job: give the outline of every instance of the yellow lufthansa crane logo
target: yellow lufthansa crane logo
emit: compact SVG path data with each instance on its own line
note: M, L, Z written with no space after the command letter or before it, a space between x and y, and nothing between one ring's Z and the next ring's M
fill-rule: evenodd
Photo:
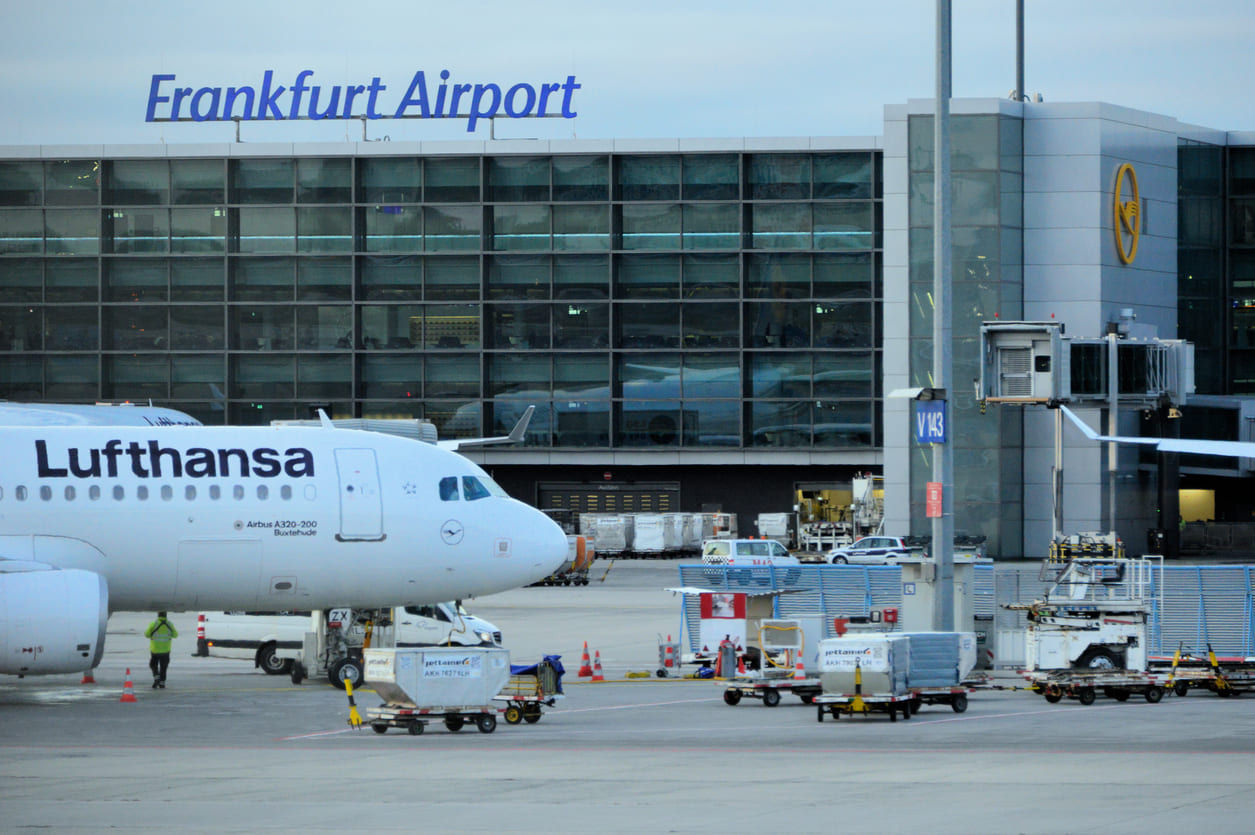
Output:
M1136 173L1131 164L1125 163L1119 168L1116 178L1113 203L1114 213L1114 228L1118 255L1122 264L1131 264L1135 258L1140 235L1140 196ZM1131 199L1123 201L1124 185L1126 174L1131 192Z

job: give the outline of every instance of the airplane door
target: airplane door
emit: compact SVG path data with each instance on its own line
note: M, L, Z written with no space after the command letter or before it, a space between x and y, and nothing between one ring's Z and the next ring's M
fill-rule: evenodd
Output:
M338 472L340 503L340 529L337 535L337 540L382 540L384 536L382 525L382 506L377 465L374 451L370 449L336 449L335 454Z

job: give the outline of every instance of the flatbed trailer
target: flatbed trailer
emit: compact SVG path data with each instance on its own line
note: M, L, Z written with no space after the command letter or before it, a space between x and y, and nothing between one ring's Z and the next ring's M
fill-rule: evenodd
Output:
M851 694L828 694L822 693L814 698L813 702L817 708L817 721L823 723L826 712L836 721L843 714L847 715L879 713L887 713L891 722L896 722L899 712L904 720L909 720L918 707L913 707L915 695L910 693L900 695L886 694L865 695L857 692Z
M561 678L564 671L559 660L560 656L546 656L540 663L528 665L512 665L509 680L492 700L507 703L502 711L507 724L518 724L525 721L529 724L537 723L542 715L542 706L552 706L563 697Z
M1156 657L1149 659L1151 667L1167 674L1165 685L1180 697L1186 696L1191 689L1206 689L1222 697L1235 697L1244 692L1255 690L1255 658L1243 657L1230 657L1218 658L1209 645L1207 655L1205 659L1179 650L1172 658Z
M1050 703L1056 703L1066 698L1078 701L1083 705L1093 704L1099 694L1120 702L1126 701L1133 695L1142 695L1148 703L1159 703L1165 692L1165 679L1162 675L1136 670L1091 670L1078 670L1026 671L1022 673L1029 684L1029 689L1041 695Z
M929 705L944 704L950 706L954 713L962 713L966 711L968 706L968 693L973 692L971 688L961 685L950 687L940 687L912 688L912 712L916 714L922 705Z
M812 704L822 690L819 678L751 677L737 677L728 681L723 695L724 702L730 706L736 706L744 697L760 699L765 707L773 707L779 705L783 693L791 693L799 697L804 704Z
M434 721L441 720L450 732L460 731L465 725L473 723L481 733L491 733L496 729L498 708L490 705L444 706L422 707L387 704L367 709L367 722L376 733L383 734L390 728L402 728L412 735L423 734L426 725Z

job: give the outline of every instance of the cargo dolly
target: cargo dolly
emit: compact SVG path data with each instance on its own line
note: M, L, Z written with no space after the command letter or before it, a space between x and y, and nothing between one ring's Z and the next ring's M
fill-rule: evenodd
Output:
M1133 670L1085 671L1080 670L1058 670L1054 671L1036 671L1023 673L1032 691L1041 694L1049 703L1056 703L1065 698L1076 700L1083 705L1093 704L1099 694L1120 702L1126 701L1133 695L1142 695L1148 703L1158 703L1164 695L1163 679L1159 675Z
M912 698L911 709L912 713L917 713L922 705L931 705L942 704L949 705L954 713L964 713L968 706L968 693L974 690L964 686L956 686L952 687L940 687L912 688L911 693Z
M821 691L821 683L817 678L751 677L737 677L728 681L723 697L724 702L730 706L736 706L744 697L760 699L765 707L773 707L779 705L784 691L798 696L804 704L812 704Z
M493 700L507 705L502 711L507 724L518 724L525 721L529 724L537 723L542 715L542 706L552 706L563 697L561 676L565 672L557 655L544 656L540 663L528 665L511 665L510 679Z
M1165 686L1169 688L1179 697L1185 697L1193 688L1205 688L1222 697L1237 697L1243 692L1255 689L1255 659L1243 657L1218 659L1209 643L1206 659L1183 653L1180 647L1173 657Z
M858 714L868 715L874 712L887 713L891 722L896 722L900 712L904 720L909 720L913 712L912 703L915 698L914 693L864 695L862 691L861 668L856 664L855 671L855 692L851 694L822 693L814 697L813 702L817 707L817 721L822 723L826 712L836 721L843 714L851 715Z
M460 731L465 725L473 723L481 733L493 733L497 724L496 714L498 709L491 705L423 707L388 704L367 709L367 722L376 733L383 734L390 728L402 728L412 735L422 735L427 724L433 721L442 720L446 728L452 732Z

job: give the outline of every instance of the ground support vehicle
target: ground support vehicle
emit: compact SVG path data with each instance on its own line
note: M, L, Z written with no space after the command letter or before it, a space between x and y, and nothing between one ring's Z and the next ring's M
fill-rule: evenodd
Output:
M484 734L495 730L500 709L493 701L510 678L509 651L494 647L430 647L426 648L370 649L363 651L366 685L373 688L384 702L381 706L367 709L367 722L376 733L385 733L389 727L405 728L412 735L421 734L428 723L437 719L443 720L447 729L456 732L470 721Z
M551 575L532 585L555 586L588 585L590 568L595 556L593 537L589 535L568 535L568 557L561 567Z
M542 706L553 706L563 695L560 677L565 673L558 656L545 656L541 663L528 665L511 665L511 674L506 684L493 700L497 702L505 702L506 706L502 712L507 724L518 724L525 721L530 725L541 720Z
M457 732L469 724L474 724L481 733L491 733L496 729L498 707L489 705L445 706L424 708L385 705L378 707L367 708L367 722L375 733L383 734L390 728L404 729L412 735L421 735L429 722L441 720L450 732Z
M1222 697L1235 697L1244 692L1255 690L1255 659L1243 657L1231 658L1218 658L1209 645L1206 659L1183 654L1179 651L1173 656L1169 667L1165 658L1152 658L1150 662L1153 669L1159 669L1167 666L1167 677L1165 687L1172 690L1177 696L1186 696L1191 689L1204 688Z
M969 688L961 686L953 687L937 687L915 688L911 690L912 697L911 710L916 714L923 705L931 705L942 704L949 705L955 713L962 713L966 711L968 706L968 694L975 691Z
M817 721L823 723L826 712L835 720L844 715L887 713L891 722L896 722L899 714L907 721L917 709L913 704L914 697L910 694L897 695L889 694L878 694L864 695L857 691L852 694L821 694L812 699L817 708Z
M1164 677L1156 674L1133 670L1086 671L1082 670L1031 671L1023 673L1031 690L1042 695L1049 703L1056 703L1065 698L1077 700L1083 705L1093 704L1099 694L1123 703L1133 695L1141 695L1149 703L1159 703L1165 692Z
M735 706L744 698L760 699L765 707L773 707L779 704L784 693L790 693L799 697L804 704L812 704L822 690L819 678L809 677L805 678L750 676L737 676L727 681L723 697L724 702L730 706Z

